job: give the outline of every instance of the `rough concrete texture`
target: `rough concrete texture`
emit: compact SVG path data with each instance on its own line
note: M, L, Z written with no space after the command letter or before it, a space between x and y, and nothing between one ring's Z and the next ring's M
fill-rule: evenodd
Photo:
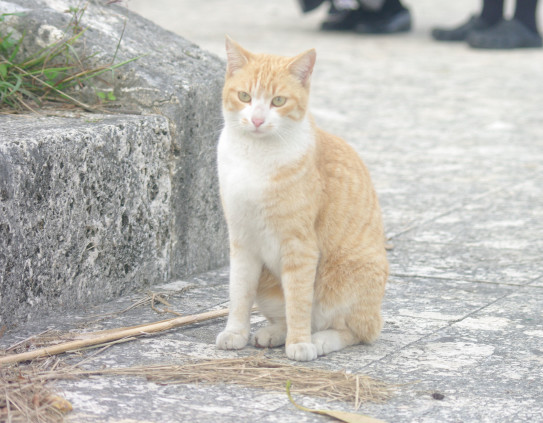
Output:
M385 323L381 337L372 345L355 346L300 365L365 374L396 385L393 398L382 404L364 403L359 412L390 422L538 422L543 412L543 376L541 372L543 324L540 317L543 304L543 291L535 284L520 285L448 278L442 279L419 276L421 269L415 266L409 276L393 276L389 283L383 308ZM74 408L67 420L71 422L180 422L216 420L222 422L327 422L329 418L303 413L290 404L285 393L225 384L196 384L162 385L147 381L142 377L96 377L57 382L54 387L71 402ZM191 358L208 359L244 357L260 352L252 346L239 351L220 351L215 348L215 337L224 328L225 318L160 333L112 346L98 353L94 350L64 358L69 363L86 362L83 367L89 369L112 368L158 364L181 364ZM46 330L96 331L162 320L169 315L159 314L150 307L149 293L128 296L100 306L34 323L7 333L0 341L0 346L5 347ZM153 288L152 292L166 298L174 311L190 315L228 306L228 268L218 270ZM352 404L325 401L314 397L295 396L297 401L311 408L354 411ZM283 347L264 352L268 358L287 362ZM264 323L264 319L258 314L253 314L253 331ZM409 262L404 248L398 248L403 252L395 257L396 262ZM440 401L432 396L436 393L444 396Z
M167 119L155 116L126 116L106 117L95 114L77 118L0 117L0 324L14 324L50 309L58 310L89 302L106 301L130 290L169 280L170 268L171 233L170 205L172 193L168 162L171 146Z
M473 1L437 2L429 0L406 1L416 17L412 33L389 37L366 37L353 34L325 34L315 31L326 10L301 18L293 0L248 2L243 0L172 1L158 0L151 3L137 0L128 6L222 55L224 32L253 50L292 54L316 46L318 57L312 85L312 108L319 125L346 138L359 150L368 165L381 200L386 227L394 247L389 254L392 272L384 303L385 326L381 337L372 345L351 347L304 365L358 371L399 385L394 398L383 404L363 405L361 412L389 422L537 422L543 414L543 273L542 258L543 138L541 115L543 108L543 50L509 51L473 51L463 44L439 44L428 38L431 26L459 23L480 6ZM71 422L118 421L327 422L329 418L302 413L290 404L285 394L225 385L157 385L140 378L97 378L57 384L74 406ZM109 347L87 365L96 367L178 362L187 355L199 358L236 357L256 353L251 347L238 352L216 351L213 340L225 323L223 319ZM86 314L61 316L8 332L0 341L5 346L50 327L65 330L74 326L90 330L131 325L165 318L147 305L100 321L92 315L123 310L144 294L94 308ZM156 291L178 291L168 298L174 310L187 314L209 310L227 304L227 269L175 282ZM295 397L306 406L352 410L352 405ZM282 348L265 353L272 358L285 359ZM256 314L253 329L263 321ZM431 396L436 392L445 396L440 401Z
M104 84L97 80L81 93L83 100L89 100L94 90L113 91L121 104L119 111L138 112L165 116L169 122L172 141L170 158L172 193L172 239L175 243L171 252L171 274L178 277L225 264L227 256L227 234L220 207L215 167L215 145L221 125L220 98L225 62L181 37L159 27L125 8L102 1L90 1L79 25L88 29L76 49L81 57L92 57L98 64L110 63L116 53L116 63L138 57L136 61L122 67L113 74L103 74ZM66 12L71 7L80 8L85 5L77 1L63 0L0 0L0 10L8 12L24 12L24 16L10 16L3 25L16 33L26 32L24 50L29 51L57 40L59 35L69 29L71 14Z
M215 160L215 147L221 123L220 98L224 67L221 60L180 37L157 26L124 8L99 2L91 2L78 25L89 28L75 47L80 58L90 57L98 64L110 63L122 36L115 63L140 56L138 60L106 74L76 94L90 104L94 90L114 92L119 101L110 105L120 112L160 115L167 119L126 117L121 115L104 126L101 118L87 117L65 121L42 119L18 120L0 116L0 141L4 150L0 171L5 192L16 191L18 198L2 197L0 257L2 305L0 314L4 322L12 323L28 315L30 305L35 316L41 309L62 306L76 306L93 299L102 300L144 285L207 270L225 264L228 250L227 235L219 200ZM69 7L82 7L81 2L69 1L14 0L0 2L0 12L25 14L7 17L1 28L16 37L26 33L20 54L29 54L71 33ZM93 153L119 147L119 155L136 170L149 169L137 182L127 168L118 167L116 152ZM159 201L169 206L160 216L150 216ZM62 210L75 205L75 211L68 215ZM157 251L148 251L151 236ZM100 224L89 223L89 219L104 221ZM126 150L139 148L139 154ZM135 233L128 236L128 227Z

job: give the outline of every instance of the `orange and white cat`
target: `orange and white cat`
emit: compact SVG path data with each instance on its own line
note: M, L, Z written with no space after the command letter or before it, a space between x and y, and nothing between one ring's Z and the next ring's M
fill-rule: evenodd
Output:
M230 248L230 310L225 330L218 335L216 344L219 349L241 349L249 342L251 310L254 302L270 323L253 334L252 343L259 347L274 347L286 344L286 355L293 360L306 361L353 344L374 342L382 328L381 308L388 272L380 207L368 171L353 148L344 141L317 128L307 110L311 76L316 57L315 50L310 50L293 58L251 53L227 37L227 68L223 96L223 112L225 123L218 145L218 169L222 202L229 230Z

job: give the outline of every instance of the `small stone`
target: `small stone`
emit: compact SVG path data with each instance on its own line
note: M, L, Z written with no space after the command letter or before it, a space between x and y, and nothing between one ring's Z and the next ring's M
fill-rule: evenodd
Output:
M443 400L445 396L443 394L436 392L435 391L432 395L432 398L436 400Z

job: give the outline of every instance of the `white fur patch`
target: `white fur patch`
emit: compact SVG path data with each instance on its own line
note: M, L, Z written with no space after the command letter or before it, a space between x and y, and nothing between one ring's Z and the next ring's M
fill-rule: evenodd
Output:
M312 343L316 345L317 353L320 356L325 355L331 352L340 350L346 346L342 341L339 332L332 330L326 330L312 334Z
M282 128L268 135L251 133L231 122L236 119L225 112L225 127L220 136L218 148L218 165L220 188L231 240L239 244L241 248L248 249L261 259L275 275L280 275L280 241L265 219L264 208L266 199L263 197L270 186L270 180L280 167L293 163L305 155L315 141L309 121L295 122L283 117Z

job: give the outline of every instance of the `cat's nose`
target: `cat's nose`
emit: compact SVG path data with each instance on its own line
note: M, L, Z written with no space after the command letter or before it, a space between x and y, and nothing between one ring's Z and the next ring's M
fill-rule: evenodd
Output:
M255 127L258 128L264 123L264 119L260 118L253 117L251 120Z

